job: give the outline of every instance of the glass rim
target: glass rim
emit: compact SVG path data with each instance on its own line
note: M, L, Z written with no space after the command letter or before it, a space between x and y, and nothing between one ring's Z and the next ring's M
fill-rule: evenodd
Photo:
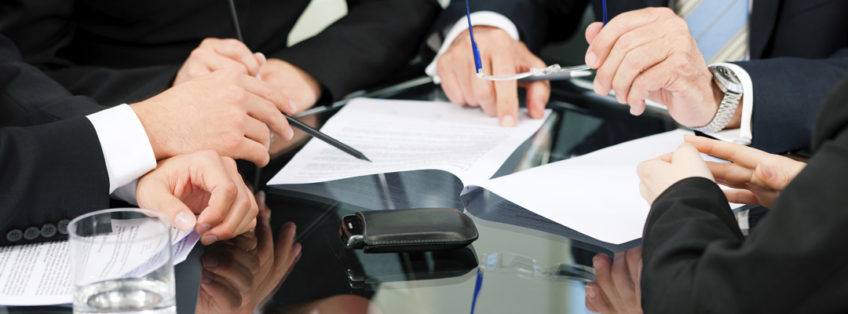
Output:
M171 232L172 226L169 218L160 212L141 208L116 208L96 210L73 218L68 224L68 229L69 243L71 239L88 242L94 242L93 237L89 237L81 236L76 234L76 223L84 219L98 215L119 212L130 212L139 213L155 217L164 223L164 231L167 235L167 241L170 245ZM133 239L133 241L144 241L161 236L162 231L159 231L154 234L140 238ZM107 241L106 243L121 242L119 241Z

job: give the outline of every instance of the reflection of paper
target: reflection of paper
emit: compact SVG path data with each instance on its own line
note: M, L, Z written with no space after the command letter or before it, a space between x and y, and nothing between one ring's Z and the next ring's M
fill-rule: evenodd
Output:
M437 102L363 99L358 99L351 102L327 122L321 130L331 136L359 150L371 159L373 163L358 160L319 140L312 140L276 175L269 181L268 185L311 183L372 174L424 169L436 169L451 172L467 183L485 180L492 176L517 147L542 126L543 119L528 119L526 111L520 112L517 126L510 128L499 127L497 118L485 116L478 108L465 108L449 103Z
M72 303L73 275L71 268L69 241L64 241L6 247L0 247L0 305L40 305ZM98 263L105 274L124 274L133 270L151 269L147 266L155 266L148 263L140 255L131 255L126 260L121 256L103 250L103 256L109 256L111 263ZM172 229L172 239L174 243L172 247L174 264L183 262L196 243L199 237L195 232L182 232ZM135 235L140 236L144 232L139 232ZM113 220L113 226L117 220Z
M538 167L488 181L480 186L518 205L562 225L604 242L619 244L641 238L643 228L650 208L639 193L639 179L636 172L637 165L641 162L675 150L683 141L683 135L692 133L684 131L677 130L632 141L600 150L586 155Z

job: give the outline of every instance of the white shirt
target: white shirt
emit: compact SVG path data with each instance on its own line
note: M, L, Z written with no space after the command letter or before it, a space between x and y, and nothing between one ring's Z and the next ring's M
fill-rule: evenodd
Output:
M751 77L745 70L737 65L728 63L716 63L728 68L739 78L742 84L744 96L741 104L742 110L740 128L725 130L715 133L709 135L722 140L746 145L750 144L752 139L751 122L753 108L753 86ZM480 11L471 14L472 26L486 26L497 27L505 31L515 40L519 40L519 34L514 23L506 17L498 13L490 11ZM456 38L464 31L468 28L466 17L462 17L448 32L435 58L425 69L425 73L433 78L433 81L438 85L441 81L437 71L437 62L439 57L444 54ZM751 10L751 5L753 1L749 1L749 13Z
M109 193L115 197L137 205L135 193L137 178L156 168L156 159L152 147L142 124L132 108L126 104L100 111L86 116L94 127L103 153L109 180Z

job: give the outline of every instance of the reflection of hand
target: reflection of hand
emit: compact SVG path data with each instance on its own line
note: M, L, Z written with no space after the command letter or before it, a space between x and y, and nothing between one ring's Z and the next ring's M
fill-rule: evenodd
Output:
M204 278L201 288L197 311L199 313L230 313L234 312L251 313L281 284L299 256L302 245L294 242L295 232L295 225L289 222L282 227L277 242L273 241L270 223L270 211L264 203L264 192L260 192L257 197L262 208L259 215L259 222L254 233L248 233L216 246L216 250L207 253L204 257Z
M742 145L713 140L702 137L687 136L685 140L695 146L700 152L730 161L730 163L716 162L706 162L718 183L735 189L724 192L730 202L765 206L770 207L783 189L807 164L786 157L768 153Z
M493 82L477 78L469 34L467 30L454 40L450 47L437 61L437 71L442 80L441 85L451 102L462 105L466 104L473 107L481 107L486 114L499 117L501 126L514 126L517 121L518 99L518 84L527 88L526 102L529 115L534 118L541 118L550 95L550 83L546 81L519 83L514 80ZM545 68L545 63L528 50L524 43L513 39L504 31L498 28L483 26L472 27L478 45L484 73L495 75L505 75L526 72L533 68Z
M293 136L293 131L280 111L293 112L289 100L272 86L255 78L230 71L218 71L208 75L183 83L147 100L131 105L145 129L157 160L204 149L212 149L223 155L235 158L248 160L260 165L266 165L269 160L268 149L270 138L270 129L288 139Z
M618 102L630 104L632 114L638 115L645 111L645 98L667 105L671 116L681 124L692 127L699 127L709 124L717 111L722 95L719 89L712 84L712 76L699 49L684 20L668 8L648 8L619 14L604 27L598 22L588 25L585 36L590 45L586 55L586 62L590 67L598 69L594 84L596 93L606 95L614 89ZM731 121L730 127L738 125L738 117Z
M231 240L217 243L207 248L202 258L202 278L196 310L197 313L233 313L243 302L242 294L252 289L257 279L256 273L260 263L254 251L257 244L257 239L253 233L247 232Z
M173 157L160 162L157 168L144 176L138 181L136 197L140 207L160 211L171 217L176 227L182 230L188 230L195 226L204 244L209 244L220 239L229 239L254 227L256 223L257 206L254 197L243 181L232 158L221 157L213 151L203 151L195 153ZM197 218L193 214L200 214Z
M279 59L268 59L260 69L260 75L263 80L290 98L294 105L294 112L286 112L290 114L295 114L311 107L317 102L321 94L321 85L314 77L301 69L289 63Z
M265 57L260 53L253 54L246 45L235 39L205 38L200 45L192 51L190 55L179 70L174 81L173 86L204 76L212 72L220 70L230 70L244 75L255 76L259 73L260 66L265 61Z
M695 147L687 143L683 143L675 152L664 155L654 159L642 162L638 167L637 171L641 180L640 185L640 192L644 199L650 204L663 192L673 184L683 179L690 177L703 177L714 181L713 177L707 165L701 158Z
M642 267L641 246L622 252L616 253L612 261L604 254L597 254L593 259L593 264L597 281L586 285L586 305L590 311L602 313L642 313L641 300L640 280Z

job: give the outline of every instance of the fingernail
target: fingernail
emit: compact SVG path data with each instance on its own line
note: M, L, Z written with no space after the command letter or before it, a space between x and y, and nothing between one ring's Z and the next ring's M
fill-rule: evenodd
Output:
M211 229L211 225L209 224L200 224L197 228L197 233L202 234Z
M202 242L206 244L210 244L215 242L218 240L217 236L212 235L208 235L203 237Z
M616 95L616 99L619 103L624 104L626 104L626 100L624 99L622 95Z
M217 258L210 256L212 255L207 255L207 256L203 258L203 265L209 268L214 268L218 266L219 262Z
M586 64L587 65L592 68L596 68L597 67L596 63L597 61L597 57L595 53L591 51L590 51L586 54L585 58Z
M260 64L264 64L267 60L267 59L263 53L261 52L256 52L255 55L258 56L261 61Z
M289 101L289 109L292 113L297 112L298 108L298 107L294 101L290 100Z
M286 135L286 140L292 140L294 136L294 131L292 127L290 125L286 132L285 137Z
M604 96L607 95L602 92L603 88L598 80L594 80L593 84L593 88L596 93L600 95Z
M516 122L516 119L511 115L505 115L500 118L500 125L504 127L510 127L515 126Z
M597 268L597 264L598 265L600 261L600 257L596 255L597 256L593 257L592 261L593 265L593 268Z
M590 286L587 285L585 288L586 293L589 297L590 299L594 299L596 295L596 291L595 291L594 287Z
M639 112L637 112L635 107L631 106L629 111L631 115L636 116L640 115L637 113Z
M194 227L195 221L194 217L190 214L185 211L181 212L175 217L174 222L177 228L183 231L187 231Z

